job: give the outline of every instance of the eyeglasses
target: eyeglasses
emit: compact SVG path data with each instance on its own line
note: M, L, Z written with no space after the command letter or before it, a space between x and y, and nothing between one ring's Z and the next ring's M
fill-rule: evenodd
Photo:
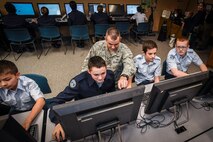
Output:
M179 49L186 49L188 47L186 46L175 46Z

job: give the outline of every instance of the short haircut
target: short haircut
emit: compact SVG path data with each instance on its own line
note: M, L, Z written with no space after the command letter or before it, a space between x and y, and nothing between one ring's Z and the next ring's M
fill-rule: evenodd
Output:
M98 5L97 8L98 13L99 12L103 12L103 6L102 5Z
M142 12L142 7L140 6L137 7L137 12L141 12L140 13Z
M6 2L6 4L4 6L7 12L10 13L16 13L16 9L14 5L10 2Z
M69 3L72 10L77 10L77 5L75 1L70 1L70 3Z
M7 60L0 60L0 75L5 74L10 74L8 73L13 74L14 74L18 73L18 69L16 65L12 62Z
M183 36L179 37L176 39L176 44L178 40L179 41L182 42L187 41L188 45L189 44L189 40L188 37Z
M147 40L143 42L143 48L142 49L145 54L149 48L150 49L157 48L158 49L157 45L156 42L155 42L151 40Z
M49 15L49 9L48 8L44 6L45 7L41 7L41 13L44 15Z
M118 37L120 37L120 33L119 30L114 27L111 27L107 29L106 33L106 37L109 36L112 38L110 39L117 40Z
M89 71L92 67L102 68L100 67L106 67L106 63L102 57L98 56L94 56L90 58L88 62L88 67Z

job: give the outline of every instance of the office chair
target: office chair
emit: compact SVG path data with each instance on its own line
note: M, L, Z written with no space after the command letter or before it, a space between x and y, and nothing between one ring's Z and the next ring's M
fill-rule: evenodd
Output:
M23 74L23 76L25 76L35 81L38 85L40 89L43 93L44 94L51 93L51 89L48 83L48 81L46 77L42 75L36 74Z
M6 36L8 41L9 41L11 52L12 50L15 61L17 61L23 53L23 51L21 47L22 52L20 53L18 57L16 57L14 51L13 46L21 46L31 44L33 45L34 49L35 50L37 54L37 58L39 59L41 55L41 54L39 55L34 41L35 41L29 33L28 29L26 28L17 28L13 29L4 29L4 32Z
M128 22L116 22L115 24L116 28L120 31L121 37L123 35L127 35L127 33L130 37L130 30L129 32L130 23ZM129 37L128 36L128 38L129 38Z
M102 40L105 36L107 29L110 27L109 24L95 24L95 38L102 38Z
M83 40L88 40L90 45L90 39L89 35L88 26L86 25L72 25L74 26L70 26L69 28L71 39L71 44L73 48L73 54L75 54L75 47L77 46L74 46L73 40L81 41L81 40L85 41ZM65 55L67 50L66 48Z
M38 28L39 30L41 41L42 48L44 49L44 42L48 42L61 41L61 44L64 45L63 42L62 37L60 33L59 28L56 26L41 26ZM45 56L46 56L51 47L50 45L49 47L45 53L44 52Z
M139 23L137 26L137 28L133 28L132 31L135 35L136 39L135 37L136 41L138 39L138 35L148 35L149 31L149 23L147 22L142 22L144 23Z

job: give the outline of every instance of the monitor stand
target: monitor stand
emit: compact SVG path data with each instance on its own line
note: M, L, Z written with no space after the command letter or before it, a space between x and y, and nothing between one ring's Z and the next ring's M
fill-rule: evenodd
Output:
M112 128L116 128L117 127L118 128L119 142L122 142L122 139L120 127L120 121L118 120L114 120L106 123L103 123L97 126L98 136L99 142L102 142L101 133L101 132Z

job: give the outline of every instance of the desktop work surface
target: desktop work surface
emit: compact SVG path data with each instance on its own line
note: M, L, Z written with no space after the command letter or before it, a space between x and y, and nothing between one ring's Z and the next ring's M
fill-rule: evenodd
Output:
M147 142L152 142L156 141L161 142L172 142L170 141L177 142L199 142L196 140L202 139L202 141L213 141L213 135L210 134L213 133L213 112L212 107L209 111L202 109L196 109L190 105L189 110L189 121L183 125L186 129L187 130L179 134L176 133L175 128L173 123L172 123L168 126L160 128L154 128L149 125L142 130L141 128L137 128L137 124L141 118L144 114L144 108L142 103L141 110L139 111L138 120L135 122L133 122L128 125L127 124L122 126L121 128L120 136L119 134L117 129L115 130L108 130L102 133L102 141L107 141L110 139L111 142L118 142L121 134L122 141L125 142L138 142L142 141ZM52 134L55 124L51 123L48 119L47 122L46 137L45 142L50 142L52 139ZM172 117L171 113L166 112L162 112L163 116L159 116L156 120L162 121L164 115L165 119L162 123L162 125L167 123L171 121ZM95 135L91 136L89 136L84 139L76 141L79 142L91 142L98 141L98 137ZM110 138L111 136L112 134L112 138ZM185 109L182 110L185 111ZM184 111L183 114L185 113Z

